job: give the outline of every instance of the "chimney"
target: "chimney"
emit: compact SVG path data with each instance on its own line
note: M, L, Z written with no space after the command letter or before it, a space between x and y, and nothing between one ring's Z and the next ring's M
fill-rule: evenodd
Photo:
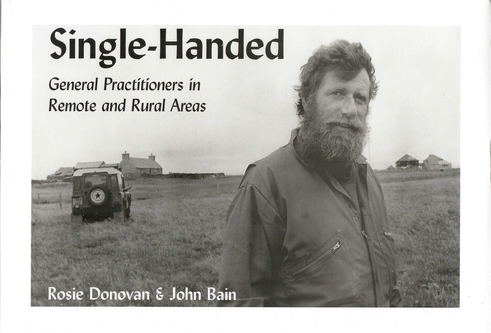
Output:
M149 159L155 161L155 157L152 153L149 157Z
M122 157L123 161L128 160L129 160L129 153L128 153L125 151L122 155Z

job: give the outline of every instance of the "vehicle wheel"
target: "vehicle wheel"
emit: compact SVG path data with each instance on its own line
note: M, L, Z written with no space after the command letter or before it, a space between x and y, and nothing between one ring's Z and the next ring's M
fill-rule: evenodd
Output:
M115 212L114 215L113 220L117 223L124 223L125 219L125 217L123 211L119 212Z
M82 226L83 222L83 216L81 215L77 215L71 214L71 226L74 228L81 226Z
M98 206L103 204L107 199L107 197L106 193L103 188L99 187L94 187L90 192L89 197L88 197L90 202L94 205Z

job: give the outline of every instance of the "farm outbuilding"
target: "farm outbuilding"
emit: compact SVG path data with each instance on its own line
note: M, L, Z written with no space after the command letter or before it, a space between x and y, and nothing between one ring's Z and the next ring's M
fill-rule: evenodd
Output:
M121 170L125 176L138 177L144 174L157 175L162 174L162 167L155 161L155 157L152 153L148 158L136 158L130 157L129 153L126 152L122 154L122 160L119 165L120 165Z
M59 169L54 172L54 173L47 176L47 180L62 180L71 178L73 174L74 170L72 167L60 167Z
M398 160L396 161L396 165L395 163L397 169L401 169L416 168L416 170L419 166L419 161L415 158L407 154L406 154Z
M425 170L440 170L451 169L452 167L451 163L447 161L446 161L439 157L433 154L430 154L427 159L426 158L423 162L423 166Z

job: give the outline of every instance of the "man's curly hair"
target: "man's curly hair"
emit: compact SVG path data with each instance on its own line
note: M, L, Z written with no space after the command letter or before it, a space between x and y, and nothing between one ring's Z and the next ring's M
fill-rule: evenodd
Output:
M345 40L337 40L328 46L320 46L309 59L307 63L301 67L300 82L302 83L294 89L298 92L298 100L296 104L297 112L297 116L303 116L305 111L302 98L308 103L316 91L324 75L329 71L335 71L341 79L349 80L356 76L363 68L367 71L370 81L369 101L375 98L378 88L375 75L375 70L369 55L360 43L350 43Z

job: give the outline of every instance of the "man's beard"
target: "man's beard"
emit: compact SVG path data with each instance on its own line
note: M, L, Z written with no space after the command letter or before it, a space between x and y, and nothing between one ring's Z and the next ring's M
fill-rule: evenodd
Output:
M339 162L348 164L356 160L362 152L367 137L368 129L365 116L361 121L358 117L351 118L347 118L341 115L335 115L328 117L322 117L323 113L315 107L311 110L307 110L302 121L302 129L300 133L300 137L304 149L303 155L309 163L313 164ZM348 129L339 127L348 127Z

